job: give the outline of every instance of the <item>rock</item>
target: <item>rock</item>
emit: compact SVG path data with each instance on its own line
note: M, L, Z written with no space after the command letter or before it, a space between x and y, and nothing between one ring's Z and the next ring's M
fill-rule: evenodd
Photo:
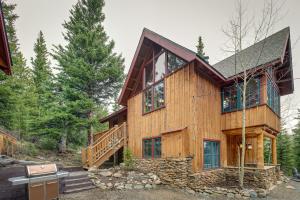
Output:
M195 191L190 188L188 188L186 189L187 193L194 195L195 193Z
M112 172L108 171L103 171L99 173L101 176L108 177L112 176Z
M97 172L98 168L97 170L97 167L93 167L95 166L91 167L88 169L88 172Z
M113 186L113 184L109 182L109 183L106 184L108 188L112 188Z
M246 197L250 197L250 192L247 190L242 190L241 193L242 196Z
M133 188L136 189L144 189L144 186L139 184L138 185L134 185Z
M154 184L159 185L161 184L161 182L158 178L158 180L156 180L155 179Z
M277 185L282 184L282 181L277 181L277 183L276 181Z
M230 198L234 198L236 196L232 193L227 193L227 197Z
M124 189L124 185L122 184L119 185L115 188L119 190L120 190Z
M142 180L143 185L144 184L147 184L147 180Z
M158 176L157 175L153 175L149 177L152 179L155 180L159 179L158 178Z
M123 168L125 167L125 163L120 163L120 167Z
M114 173L113 176L117 178L121 178L122 176L122 174L118 172L116 173Z
M132 184L125 184L125 189L132 189L133 188Z
M103 190L107 189L106 185L103 183L98 184L100 185L96 185Z
M290 185L289 185L285 187L288 189L293 189L294 190L296 188Z
M150 184L146 184L145 187L145 189L152 189L152 186Z
M241 199L242 198L241 194L236 194L233 196L237 199Z
M265 198L267 195L267 191L263 189L262 189L258 191L258 197L261 198Z
M250 193L250 198L257 198L257 193L255 191L251 190Z
M276 185L272 185L269 189L271 191L277 187Z

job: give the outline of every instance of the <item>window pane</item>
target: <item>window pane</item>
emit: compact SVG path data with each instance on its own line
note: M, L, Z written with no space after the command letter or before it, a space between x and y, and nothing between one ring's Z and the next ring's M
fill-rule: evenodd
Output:
M165 74L165 52L164 52L155 59L155 81L157 81L163 78Z
M144 112L148 112L152 110L152 88L150 88L144 91Z
M233 86L223 88L223 110L224 112L229 111L235 110L237 107L237 88L234 84Z
M153 84L153 63L151 62L145 66L145 81L144 85L145 87L149 86Z
M219 168L220 166L220 143L215 141L205 141L204 144L204 168L206 169L215 168Z
M183 60L179 58L173 54L168 52L168 72L170 73L181 67L187 63Z
M154 141L154 153L153 157L156 158L160 158L161 156L161 138L155 138Z
M252 79L248 84L246 90L247 88L246 93L246 106L249 107L254 106L259 104L259 98L260 100L259 93L259 79Z
M159 83L154 86L154 109L162 107L164 104L164 83L163 81Z
M143 154L144 158L151 158L152 156L152 139L145 139L147 140L143 140L143 150L144 150Z

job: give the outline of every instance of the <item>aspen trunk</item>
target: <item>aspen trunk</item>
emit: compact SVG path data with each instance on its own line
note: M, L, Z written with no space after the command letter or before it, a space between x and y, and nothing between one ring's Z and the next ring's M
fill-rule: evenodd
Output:
M61 137L59 147L59 152L61 153L65 153L67 149L67 129L65 125L64 130L64 132Z
M240 187L243 188L244 177L244 173L245 155L245 148L246 126L246 100L247 96L246 95L247 81L247 77L246 70L244 70L244 76L243 93L243 104L242 121L242 147L241 164L241 168L239 177Z

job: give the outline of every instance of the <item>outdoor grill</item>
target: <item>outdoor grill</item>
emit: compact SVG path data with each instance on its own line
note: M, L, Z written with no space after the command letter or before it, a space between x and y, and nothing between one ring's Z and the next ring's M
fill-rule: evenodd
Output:
M47 164L43 165L30 165L26 166L26 176L10 178L9 181L14 185L28 184L28 199L31 200L49 200L58 199L59 193L59 178L67 177L70 173L63 171L58 171L57 168L56 164Z

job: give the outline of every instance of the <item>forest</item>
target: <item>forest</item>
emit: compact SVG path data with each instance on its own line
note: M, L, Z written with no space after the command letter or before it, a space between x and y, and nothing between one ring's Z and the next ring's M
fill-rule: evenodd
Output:
M70 11L70 16L63 24L64 29L63 36L67 45L53 44L53 50L47 49L46 42L47 35L40 31L37 35L36 42L32 45L35 55L30 60L26 60L20 48L19 41L17 37L15 24L19 17L15 11L16 5L3 1L3 9L13 65L11 77L1 72L0 77L1 81L0 92L0 126L15 133L20 140L30 144L30 148L44 149L59 152L65 152L69 149L77 149L88 144L92 134L108 128L99 123L99 119L107 115L109 111L120 109L116 101L125 77L124 70L124 59L121 54L114 53L114 41L106 34L103 24L105 17L103 12L104 0L79 0ZM290 134L283 128L277 139L277 147L278 161L285 173L290 174L294 166L300 169L300 108L297 116L298 123ZM269 157L268 145L266 141L265 148L265 163ZM198 46L203 49L202 40Z

